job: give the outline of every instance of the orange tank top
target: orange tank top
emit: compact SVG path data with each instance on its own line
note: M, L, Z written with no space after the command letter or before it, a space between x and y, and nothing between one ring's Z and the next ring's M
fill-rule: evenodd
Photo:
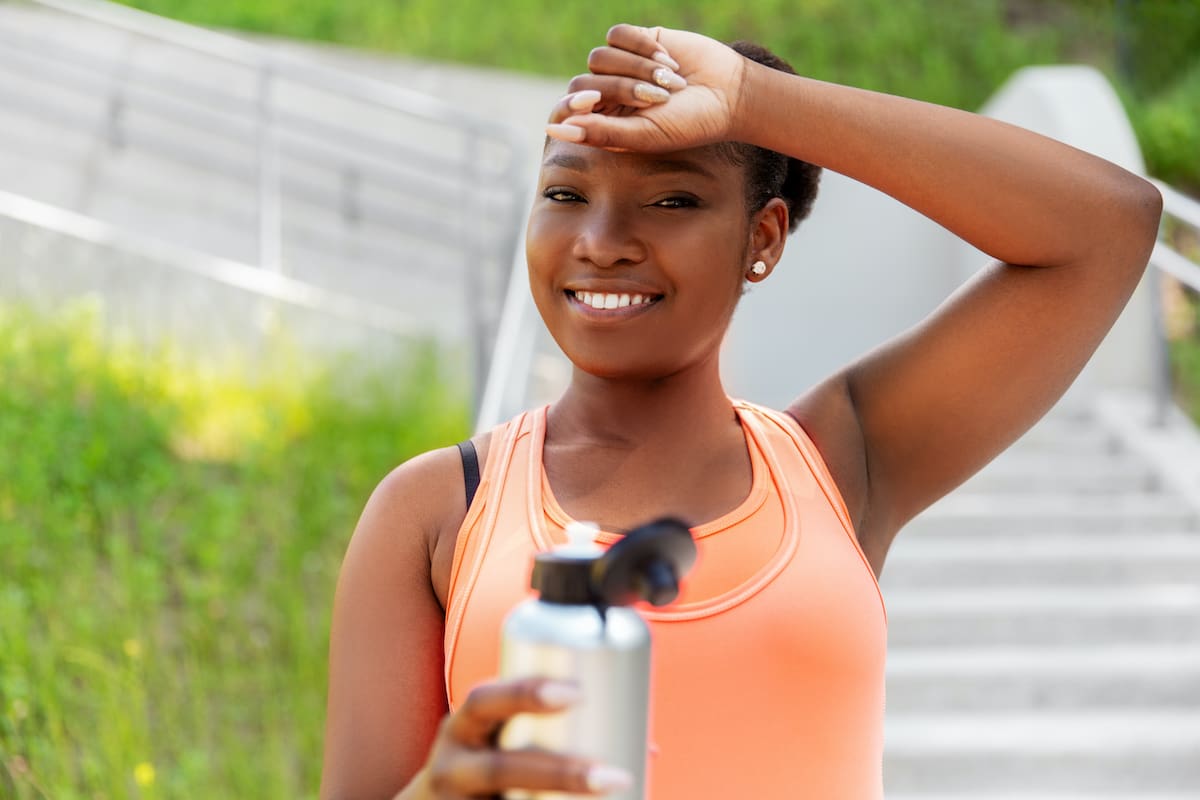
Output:
M718 519L693 529L699 556L676 602L662 609L639 608L650 627L653 642L648 800L678 800L715 797L881 799L886 619L879 587L856 539L843 502L815 446L793 417L735 400L752 464L752 489L741 505ZM524 414L494 430L480 486L459 532L452 568L445 634L446 688L451 710L457 707L476 683L493 678L498 668L500 630L508 610L531 595L529 581L534 553L563 542L569 518L555 500L542 463L546 408ZM600 533L598 542L611 545L620 535Z

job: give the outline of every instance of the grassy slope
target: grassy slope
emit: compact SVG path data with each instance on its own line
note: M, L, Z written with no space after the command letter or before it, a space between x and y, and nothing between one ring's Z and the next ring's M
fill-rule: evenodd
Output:
M313 796L319 771L329 611L336 572L354 521L373 485L390 467L416 452L457 441L468 430L464 402L440 387L432 364L419 358L396 382L356 387L353 403L332 373L292 385L279 374L251 386L235 377L193 375L168 358L133 358L96 346L87 321L44 321L9 312L0 320L0 576L0 798L246 797L291 798Z

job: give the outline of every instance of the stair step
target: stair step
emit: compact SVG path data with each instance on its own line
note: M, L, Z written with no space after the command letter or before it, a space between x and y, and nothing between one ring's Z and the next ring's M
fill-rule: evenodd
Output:
M1189 646L1168 644L1153 646L1061 647L1048 648L1008 647L980 649L946 648L892 648L887 659L887 702L889 713L953 709L959 712L983 710L1118 708L1192 708L1200 715L1200 643Z
M1196 800L1197 795L1193 792L1164 794L1160 793L1149 794L1135 790L1131 792L1112 793L1107 791L1084 794L1070 793L1043 793L1031 794L1027 792L1004 792L996 793L984 788L979 791L968 794L922 793L887 793L887 800Z
M1004 493L1027 492L1037 493L1074 492L1086 495L1157 490L1159 481L1151 469L1133 457L1045 452L1039 453L1011 450L1000 456L963 484L957 491Z
M986 797L1010 792L1085 792L1090 798L1112 793L1186 792L1200 785L1200 713L1123 711L1115 712L1002 713L962 715L890 714L886 724L884 777L889 795L922 792L934 795L957 792Z
M1140 534L1115 533L1101 538L1087 534L1053 534L1018 537L901 537L893 548L880 578L885 588L1053 583L1057 584L1102 583L1107 585L1161 583L1187 583L1200 573L1200 533Z
M949 533L994 535L1006 532L1037 531L1106 533L1169 530L1190 530L1197 528L1197 514L1191 507L1173 495L1138 492L1083 497L1069 493L1026 494L1017 501L1005 494L956 492L936 502L905 527L916 536Z
M1007 588L985 587L927 590L896 590L885 595L889 619L889 643L894 646L940 645L950 641L965 646L981 645L1111 643L1163 643L1200 640L1200 586L1194 583L1137 587L1029 587Z

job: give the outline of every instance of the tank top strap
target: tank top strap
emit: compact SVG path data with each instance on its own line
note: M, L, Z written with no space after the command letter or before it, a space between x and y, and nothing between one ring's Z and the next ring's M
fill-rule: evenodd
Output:
M470 507L457 534L452 561L447 601L444 641L447 654L454 652L471 590L475 583L501 506L500 499L513 472L510 468L518 440L530 430L532 412L526 412L498 426L492 431L486 460L474 501ZM450 664L447 660L446 669L447 681L450 674Z
M799 456L834 512L843 530L873 581L886 617L886 607L878 581L862 548L843 497L834 480L823 457L810 437L796 418L787 413L739 400L734 403L771 433L766 437L789 442L791 446L778 448L782 451L790 450Z

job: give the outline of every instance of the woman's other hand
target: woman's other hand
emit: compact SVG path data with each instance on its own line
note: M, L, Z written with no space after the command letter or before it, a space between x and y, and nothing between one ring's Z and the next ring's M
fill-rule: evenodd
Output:
M540 679L487 682L475 688L459 709L445 718L433 743L426 766L398 800L458 800L475 797L492 797L510 789L601 795L629 787L632 778L624 771L577 757L530 749L507 751L496 749L496 740L501 728L513 716L522 713L548 714L562 711L578 700L578 690L571 684Z
M734 128L745 69L745 59L726 45L698 34L662 28L646 28L620 23L609 30L606 46L593 49L588 60L589 73L574 77L567 93L553 109L546 131L553 138L613 149L655 152L679 150L737 138Z

